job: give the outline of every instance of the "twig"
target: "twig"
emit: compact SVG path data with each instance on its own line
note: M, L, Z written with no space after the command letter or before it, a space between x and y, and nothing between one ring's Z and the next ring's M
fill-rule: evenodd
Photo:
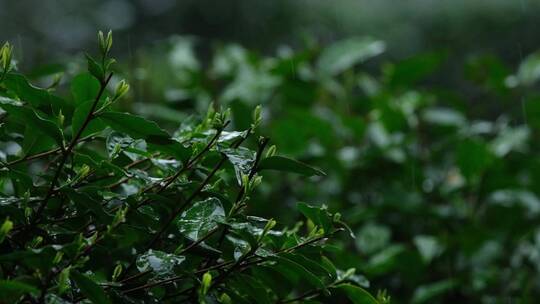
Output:
M101 81L100 89L93 103L89 112L80 128L74 137L69 145L63 153L63 156L52 180L47 194L38 208L35 215L32 220L30 225L32 226L38 223L40 219L42 214L46 207L49 199L53 195L55 186L59 178L63 168L66 162L72 151L78 142L79 138L82 136L83 132L90 122L94 117L94 112L109 82L113 75L111 72L108 77L103 81Z

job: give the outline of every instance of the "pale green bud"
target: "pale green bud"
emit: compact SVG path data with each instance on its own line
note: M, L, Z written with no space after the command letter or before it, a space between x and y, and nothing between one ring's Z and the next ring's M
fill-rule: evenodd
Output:
M6 237L13 227L13 222L10 221L8 216L0 228L0 244L4 241L5 237Z
M58 251L55 256L53 260L53 264L57 264L60 263L63 257L64 253L60 251Z
M62 112L62 110L60 110L58 116L58 122L60 126L63 126L64 125L65 117Z
M274 145L273 145L269 147L265 155L265 157L271 157L275 155L277 151L277 147Z
M112 277L112 281L116 281L116 280L121 274L123 270L123 268L121 264L117 264L117 265L114 270L113 273Z
M260 242L266 235L277 223L274 219L270 219L266 224L263 230L263 231L260 236L258 241Z
M253 122L251 126L252 129L254 129L259 126L259 125L262 120L262 108L259 104L254 110L252 116Z
M0 49L0 65L2 68L4 72L9 72L9 71L11 67L12 56L13 46L8 42L6 42Z
M241 178L242 182L242 185L246 188L245 191L247 192L249 189L249 176L246 174L242 174Z
M355 268L350 268L342 275L341 280L345 280L349 278L355 274L356 270Z
M121 80L116 87L115 94L113 100L116 100L120 98L126 94L129 90L130 87L129 84L127 84L125 80Z
M206 295L211 285L212 281L212 277L211 273L207 272L203 275L201 283L201 287L200 291L202 296Z
M101 31L98 32L98 36L99 46L101 51L104 56L108 54L112 46L112 31L109 31L107 35L107 37L105 37L103 32Z
M218 300L220 303L225 304L232 304L232 300L226 293L222 293L224 294L221 294Z
M252 190L257 187L257 186L261 184L262 180L262 176L255 176L251 181L249 186L250 190Z
M30 246L31 248L35 248L39 246L43 241L43 237L39 236L36 237L31 241Z
M62 294L69 289L70 285L69 286L69 281L71 266L69 266L62 270L58 277L58 293L61 294Z

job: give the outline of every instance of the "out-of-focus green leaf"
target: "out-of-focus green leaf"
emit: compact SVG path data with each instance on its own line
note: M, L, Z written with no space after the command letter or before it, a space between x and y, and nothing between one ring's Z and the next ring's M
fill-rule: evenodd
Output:
M421 80L433 72L439 67L446 57L446 53L442 52L431 52L433 53L428 53L417 55L394 65L387 66L385 72L388 78L389 83L394 86L404 86L411 85Z
M466 178L470 179L480 174L490 165L494 158L492 154L489 150L487 145L481 141L475 140L469 139L471 140L466 140L460 143L457 148L457 163L462 173Z
M425 121L431 124L438 125L459 127L466 123L466 120L462 113L459 112L452 109L444 108L431 108L424 111L422 116Z
M442 252L443 248L439 241L435 237L424 235L419 235L414 238L414 242L424 262L429 263Z
M306 164L296 160L289 158L281 156L272 156L262 160L258 166L259 170L274 170L295 173L308 176L322 176L327 175L319 169L310 166Z
M1 302L6 301L5 303L15 303L22 295L27 294L31 294L36 295L40 290L34 286L28 284L20 281L10 280L0 280L0 293L2 296Z
M517 78L519 82L525 85L531 85L535 82L540 78L540 53L537 52L530 55L525 58L521 63L518 70L517 74Z
M379 302L365 290L362 288L351 284L345 283L347 284L338 284L337 288L345 292L347 296L351 301L352 303L357 304L379 304Z
M335 75L353 67L355 65L380 54L385 51L385 44L381 41L368 38L351 38L346 40L340 41L324 49L318 59L317 66L320 72L326 75Z
M451 290L455 287L458 282L455 280L450 279L446 280L437 282L427 285L424 285L417 288L414 293L411 303L418 304L433 301L436 297L441 295Z
M375 255L371 257L366 265L366 272L376 274L380 274L390 270L398 263L398 256L406 250L401 244L397 244L389 247L383 250Z

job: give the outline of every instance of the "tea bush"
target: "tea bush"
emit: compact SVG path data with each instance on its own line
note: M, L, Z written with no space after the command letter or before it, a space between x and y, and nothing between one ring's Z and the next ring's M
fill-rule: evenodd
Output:
M244 119L256 104L263 104L266 112L261 126L283 153L325 169L328 175L317 181L300 179L296 176L268 175L272 188L261 187L253 196L270 197L277 205L258 204L253 207L256 212L294 221L294 214L283 215L283 209L293 210L295 198L306 199L315 204L327 203L332 210L339 210L357 235L354 242L337 243L340 249L336 264L343 268L355 267L367 276L373 288L389 290L394 303L502 303L506 302L535 303L540 294L539 226L540 188L538 141L540 133L539 54L526 55L520 65L510 65L492 54L473 53L465 54L460 50L437 50L401 60L384 57L384 42L366 38L353 38L323 47L311 44L298 51L283 47L273 56L263 56L236 45L218 45L210 59L199 56L197 40L175 37L162 45L142 51L136 58L136 67L142 67L149 76L139 81L145 85L135 100L157 100L157 103L133 104L134 109L163 121L174 121L163 108L184 112L205 107L213 99L232 108L235 126L246 126L250 123Z
M340 232L349 230L337 213L332 213L324 206L299 203L295 206L306 217L294 225L286 226L273 219L250 215L254 205L265 205L276 210L286 208L270 196L254 195L267 171L280 171L305 176L322 176L322 171L298 161L278 154L270 139L260 135L259 126L263 116L260 106L239 120L249 121L245 128L231 129L230 111L221 111L211 106L206 114L187 117L170 133L146 118L117 110L130 88L127 82L115 76L114 61L109 55L113 36L99 33L99 57L86 56L88 71L80 73L66 81L56 77L46 89L32 85L25 76L17 72L11 45L5 44L0 53L0 106L1 110L0 151L1 162L0 179L0 302L5 303L243 303L279 303L310 302L327 299L335 303L348 299L354 303L385 303L390 301L384 292L375 298L366 291L368 281L352 269L339 269L332 260L340 257L336 247L326 242Z
M539 54L529 55L516 67L491 54L465 54L456 50L437 50L401 60L386 58L384 42L367 38L353 38L322 47L311 43L299 51L282 46L274 56L264 56L236 45L218 45L210 51L193 38L175 37L133 53L129 63L117 62L106 89L103 85L111 71L105 59L40 66L21 77L7 45L0 56L2 121L0 155L2 170L0 236L1 293L7 302L22 301L76 302L85 300L121 302L226 302L388 303L385 292L371 298L365 291L388 290L393 303L535 303L540 294L538 213L540 209L538 140L540 131ZM340 232L346 222L357 237ZM108 47L107 37L102 38L103 53ZM96 111L89 110L97 99ZM28 84L39 83L45 90ZM129 88L119 75L129 80Z

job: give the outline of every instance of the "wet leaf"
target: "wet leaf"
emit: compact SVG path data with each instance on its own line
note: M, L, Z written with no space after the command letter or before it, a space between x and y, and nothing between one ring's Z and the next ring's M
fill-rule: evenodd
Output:
M177 223L178 226L181 233L193 240L197 240L204 236L213 229L217 227L219 223L223 222L225 219L225 212L221 203L217 198L208 198L208 199L194 203L192 207L182 213Z
M152 271L158 276L166 276L174 274L174 267L180 265L186 259L184 256L180 256L159 251L150 249L149 251L142 255L138 256L136 263L137 269L141 272Z

